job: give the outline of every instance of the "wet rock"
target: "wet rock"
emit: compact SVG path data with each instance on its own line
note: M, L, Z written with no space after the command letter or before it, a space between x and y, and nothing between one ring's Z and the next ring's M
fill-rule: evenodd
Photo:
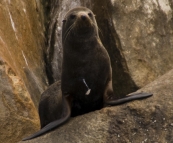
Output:
M173 81L173 70L172 70L161 77L138 91L140 92L142 91L147 92L151 92L155 95L147 99L135 101L118 106L102 108L104 109L70 119L69 122L55 130L40 137L33 139L29 141L24 141L27 143L52 143L56 142L77 143L75 142L94 143L98 142L107 143L123 143L132 142L136 143L143 142L173 142L172 132L173 126L172 127L173 115L173 103L172 99L173 87L172 89Z

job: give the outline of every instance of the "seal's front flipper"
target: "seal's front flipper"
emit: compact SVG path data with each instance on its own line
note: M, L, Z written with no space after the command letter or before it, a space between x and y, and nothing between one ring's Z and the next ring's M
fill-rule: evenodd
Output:
M113 100L109 100L105 101L105 104L110 105L117 105L125 103L131 101L145 98L149 97L153 95L152 93L144 93L140 92L142 93L134 93L130 94L124 98L120 99Z

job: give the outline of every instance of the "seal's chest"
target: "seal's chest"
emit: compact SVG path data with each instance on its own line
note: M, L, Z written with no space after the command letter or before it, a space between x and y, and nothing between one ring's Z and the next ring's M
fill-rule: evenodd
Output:
M73 116L71 117L83 114L96 110L101 109L103 106L103 101L102 96L98 96L98 95L93 97L93 95L86 96L85 94L85 96L81 96L80 100L78 97L78 99L74 99L72 103L72 107L71 112L72 112L71 116ZM96 98L97 96L97 100Z

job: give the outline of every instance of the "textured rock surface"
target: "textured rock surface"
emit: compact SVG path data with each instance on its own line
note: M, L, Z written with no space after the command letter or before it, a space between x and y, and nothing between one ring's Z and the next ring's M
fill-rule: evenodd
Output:
M124 56L127 66L129 74L132 78L135 83L138 87L142 87L155 79L159 76L162 75L168 71L173 68L173 18L173 1L165 0L143 1L141 0L137 1L133 0L124 2L116 0L113 0L111 4L112 6L112 13L111 15L113 27L114 27L117 33L121 45L118 47Z
M10 67L6 63L1 60L0 61L0 128L1 126L0 135L0 143L14 143L18 141L20 141L24 134L29 132L31 133L39 129L39 120L37 110L36 110L34 105L30 98L29 94L25 86L19 76L16 75Z
M32 0L22 1L12 0L14 1L6 0L2 0L0 3L0 48L0 55L9 65L17 75L21 77L30 94L35 105L37 106L39 101L40 95L44 90L46 85L46 78L44 72L43 47L44 48L44 31L43 23L44 21L40 15L42 13L41 8L36 1Z
M85 6L93 10L96 15L97 22L100 29L100 36L104 45L107 49L110 55L113 69L113 81L114 89L118 97L134 91L144 86L173 68L173 49L172 51L173 43L173 20L172 15L173 1L169 0L147 1L138 0L140 1L132 0L128 1L110 0L89 0L85 1L81 0L70 1L66 0L59 1L55 0L52 0L51 11L51 16L50 26L48 32L48 47L47 51L48 61L48 66L51 71L49 71L50 79L50 83L51 83L60 79L61 64L62 60L61 33L61 25L64 14L70 9L77 6Z
M46 81L47 79L45 75L44 62L43 56L44 40L44 14L42 9L43 5L39 1L31 0L20 1L16 0L1 0L0 3L0 124L1 128L0 133L0 143L14 143L21 140L25 135L25 134L29 132L31 133L39 129L39 121L38 117L37 108L39 100L41 94L45 89L47 84Z
M105 108L99 111L94 112L73 118L67 123L59 128L45 135L26 142L27 143L52 143L59 142L74 143L78 142L87 143L135 143L150 142L169 143L173 142L172 129L173 131L173 100L172 102L173 90L172 86L173 84L173 69L171 71L148 85L141 89L140 91L153 92L154 96L145 100L135 101L119 106Z

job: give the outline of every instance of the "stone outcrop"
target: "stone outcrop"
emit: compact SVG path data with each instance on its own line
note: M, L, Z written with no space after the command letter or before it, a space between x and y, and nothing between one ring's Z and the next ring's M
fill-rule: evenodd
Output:
M30 132L31 133L39 129L39 121L37 109L41 93L46 89L47 83L47 78L45 74L43 53L44 45L44 21L43 5L39 2L32 0L21 1L15 0L1 0L0 3L0 124L1 128L0 133L0 143L14 143L20 141L24 135Z
M143 0L137 1L133 0L125 2L121 2L117 0L113 0L111 3L111 10L107 10L110 16L110 21L108 25L112 26L116 32L112 33L118 44L117 47L122 55L122 59L124 59L126 67L125 68L137 87L142 87L173 68L173 49L172 51L173 43L173 9L172 11L173 5L173 1L169 0L147 1L141 1ZM118 67L117 66L112 70L114 70L115 76L117 76L116 71ZM112 57L112 65L116 65L115 61ZM108 47L109 51L112 50ZM113 57L117 55L113 55Z
M31 133L39 129L39 121L38 114L26 88L23 82L20 77L16 75L13 70L9 67L9 65L0 59L0 128L1 126L0 135L0 143L14 143L18 141L20 141L23 136L23 134L25 134L29 132Z
M13 70L21 79L24 83L36 107L37 107L40 98L40 94L45 90L47 84L46 81L47 79L45 75L44 63L43 52L45 46L44 41L44 20L40 13L44 12L36 1L31 1L27 0L27 2L19 1L4 0L0 2L0 48L0 56Z
M172 130L173 128L173 99L172 101L173 89L172 87L173 83L173 70L172 70L161 77L143 88L139 92L143 91L146 92L152 92L154 95L150 98L138 101L135 101L118 106L111 107L107 107L100 110L70 119L66 124L53 131L42 136L25 142L26 143L53 143L57 142L60 143L64 142L69 143L75 143L79 142L86 143L132 143L158 142L162 143L166 142L170 143L173 142Z

